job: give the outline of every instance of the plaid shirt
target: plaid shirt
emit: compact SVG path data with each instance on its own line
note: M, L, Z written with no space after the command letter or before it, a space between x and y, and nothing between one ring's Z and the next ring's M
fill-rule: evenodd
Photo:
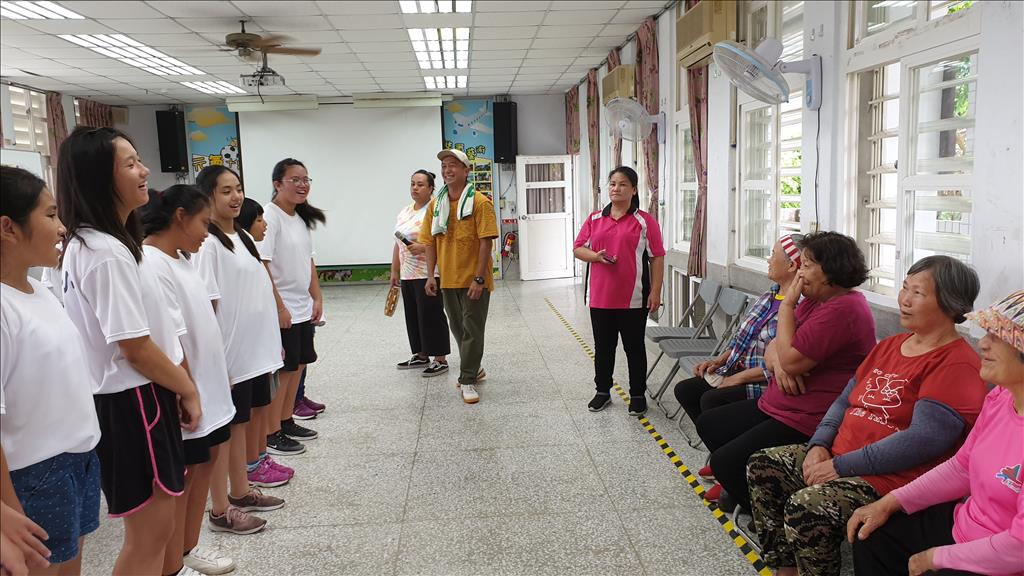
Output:
M773 285L771 289L756 300L749 310L729 344L730 354L725 364L716 371L717 374L724 376L752 368L765 369L764 353L768 343L776 337L778 306L772 306L780 289L779 285ZM762 382L745 383L747 399L759 398L763 392Z

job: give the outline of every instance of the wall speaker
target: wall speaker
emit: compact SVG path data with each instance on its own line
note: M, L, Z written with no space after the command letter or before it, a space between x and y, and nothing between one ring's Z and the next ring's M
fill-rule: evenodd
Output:
M517 123L517 103L511 102L493 102L494 133L494 148L495 163L514 163L518 152Z
M156 119L161 171L167 173L187 172L189 168L184 112L177 110L167 110L165 111L156 111Z

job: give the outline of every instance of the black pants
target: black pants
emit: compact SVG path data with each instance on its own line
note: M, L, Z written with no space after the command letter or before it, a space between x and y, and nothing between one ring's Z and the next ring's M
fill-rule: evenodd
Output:
M927 508L911 515L898 512L891 517L886 524L877 528L866 540L854 542L853 551L855 572L857 576L894 575L907 575L909 558L913 555L933 547L955 544L952 536L955 502L949 502ZM974 573L951 570L940 570L928 574L959 575L969 575Z
M646 390L647 355L645 345L645 330L648 310L644 308L632 309L590 309L595 345L595 385L598 393L609 393L612 387L616 350L620 333L627 358L629 374L629 395L635 397L643 396Z
M449 328L441 295L430 296L425 293L426 279L401 280L402 297L409 341L412 353L427 356L447 356L450 352Z
M702 413L708 410L746 399L746 385L733 386L726 388L712 388L703 377L696 376L679 382L674 386L674 396L690 418L695 424Z
M758 400L751 399L732 403L703 412L696 422L697 433L711 452L710 465L716 479L735 501L747 510L751 509L746 470L747 462L751 455L762 449L785 445L806 443L810 437L772 418L757 407Z

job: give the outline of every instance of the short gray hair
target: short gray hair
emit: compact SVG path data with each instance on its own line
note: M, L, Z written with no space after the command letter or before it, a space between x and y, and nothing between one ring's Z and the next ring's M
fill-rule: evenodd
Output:
M980 291L980 281L978 275L972 267L952 257L940 255L926 257L914 263L908 271L907 276L930 270L936 289L936 296L940 308L958 324L966 320L966 314L973 309L974 302Z

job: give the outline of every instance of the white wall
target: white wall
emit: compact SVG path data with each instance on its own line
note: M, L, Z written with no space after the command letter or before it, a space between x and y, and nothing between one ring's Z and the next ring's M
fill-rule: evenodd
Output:
M160 110L165 110L168 106L158 105L129 106L128 124L122 125L115 125L116 128L125 132L131 137L143 162L151 171L148 181L151 188L162 190L177 183L175 173L164 173L160 171L159 143L158 138L155 111Z
M518 155L560 155L565 154L566 143L565 138L565 100L563 94L549 94L547 95L517 95L510 98L517 104L517 121Z

